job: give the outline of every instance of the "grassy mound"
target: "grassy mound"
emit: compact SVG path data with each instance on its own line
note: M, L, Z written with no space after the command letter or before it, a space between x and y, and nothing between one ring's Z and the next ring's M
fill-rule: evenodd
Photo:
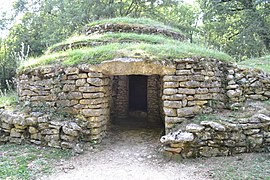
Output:
M155 35L138 34L134 33L110 33L108 34L101 34L89 36L84 35L74 36L60 43L56 44L49 48L47 53L56 52L62 51L70 49L75 49L83 47L90 47L112 43L130 43L134 42L138 43L141 42L153 44L171 43L174 41L170 38L164 37L165 36Z
M19 68L21 70L44 65L58 63L64 65L75 65L83 63L96 64L106 60L111 60L115 58L140 58L152 61L167 60L169 61L175 59L191 57L198 57L213 58L225 61L232 61L232 58L228 55L224 53L209 49L193 44L187 42L179 41L169 37L154 33L152 34L142 34L134 29L134 32L127 33L121 32L111 32L95 34L74 36L61 43L55 45L49 48L47 54L44 55L38 58L31 58L21 64ZM125 23L142 24L151 28L156 27L156 28L160 27L176 31L178 31L153 20L138 18L140 19L124 18L114 18L116 19L104 20L92 23L88 26L94 26L103 23Z
M263 70L265 72L270 73L270 56L264 56L264 57L249 59L238 63L239 66L245 68L254 68Z

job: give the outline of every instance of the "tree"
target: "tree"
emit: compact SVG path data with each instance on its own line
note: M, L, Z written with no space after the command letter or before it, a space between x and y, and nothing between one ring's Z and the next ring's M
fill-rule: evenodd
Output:
M244 59L248 57L261 56L264 54L269 53L270 43L270 36L269 32L270 28L270 4L268 0L214 0L216 1L208 0L198 0L203 13L203 20L204 26L203 37L205 37L204 41L208 43L212 46L229 53L229 54L233 55L239 59Z

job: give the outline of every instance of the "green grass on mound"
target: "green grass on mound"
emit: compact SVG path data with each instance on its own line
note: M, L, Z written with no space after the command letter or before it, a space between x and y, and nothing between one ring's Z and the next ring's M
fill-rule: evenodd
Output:
M257 58L249 59L238 63L239 66L245 68L253 68L260 69L268 73L270 73L270 56L263 56L265 57Z
M91 26L100 25L108 23L119 24L131 24L136 26L137 25L141 25L151 27L161 28L165 29L179 33L181 33L183 34L179 29L166 25L165 24L158 21L153 20L148 18L133 18L125 17L121 17L119 18L105 19L89 23L87 26Z
M145 34L127 33L108 33L106 34L96 34L91 36L81 35L76 35L62 42L49 47L48 52L53 51L58 48L62 46L69 46L75 43L97 42L112 43L123 42L121 41L128 42L143 42L153 44L175 43L176 41L170 38L160 35L149 35Z
M50 64L56 63L60 63L63 65L74 65L83 63L96 64L106 60L111 60L115 58L127 57L140 58L151 60L169 60L181 58L192 57L208 57L215 58L219 60L227 61L231 61L233 59L228 55L218 51L207 49L194 44L176 41L171 41L170 43L158 44L134 43L113 43L95 47L91 48L85 48L65 51L42 56L38 58L31 58L27 61L23 62L19 68L21 70L33 67Z

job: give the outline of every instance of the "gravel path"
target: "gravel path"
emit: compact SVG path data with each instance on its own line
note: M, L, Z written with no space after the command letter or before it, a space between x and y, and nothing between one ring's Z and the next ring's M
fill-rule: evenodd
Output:
M147 128L143 129L138 129L120 126L111 126L107 136L100 145L93 148L89 148L81 155L73 157L72 159L66 162L59 162L59 171L51 176L49 177L44 177L44 179L59 180L83 180L87 179L96 180L125 180L129 179L136 180L146 180L150 179L161 180L191 180L208 179L201 174L200 171L196 166L196 164L189 163L187 164L180 161L173 161L168 157L159 152L160 147L159 138L161 133L160 129Z

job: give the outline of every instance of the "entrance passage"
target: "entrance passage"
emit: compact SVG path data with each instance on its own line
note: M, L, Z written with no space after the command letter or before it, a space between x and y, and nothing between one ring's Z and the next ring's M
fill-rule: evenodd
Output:
M132 75L130 76L129 77L129 111L140 111L147 112L147 76L139 75Z
M135 127L147 127L162 126L162 122L160 110L161 100L160 93L161 87L161 83L160 76L156 75L151 75L147 76L143 75L120 75L116 76L112 76L112 88L111 111L111 121L115 124L119 124L134 128Z

